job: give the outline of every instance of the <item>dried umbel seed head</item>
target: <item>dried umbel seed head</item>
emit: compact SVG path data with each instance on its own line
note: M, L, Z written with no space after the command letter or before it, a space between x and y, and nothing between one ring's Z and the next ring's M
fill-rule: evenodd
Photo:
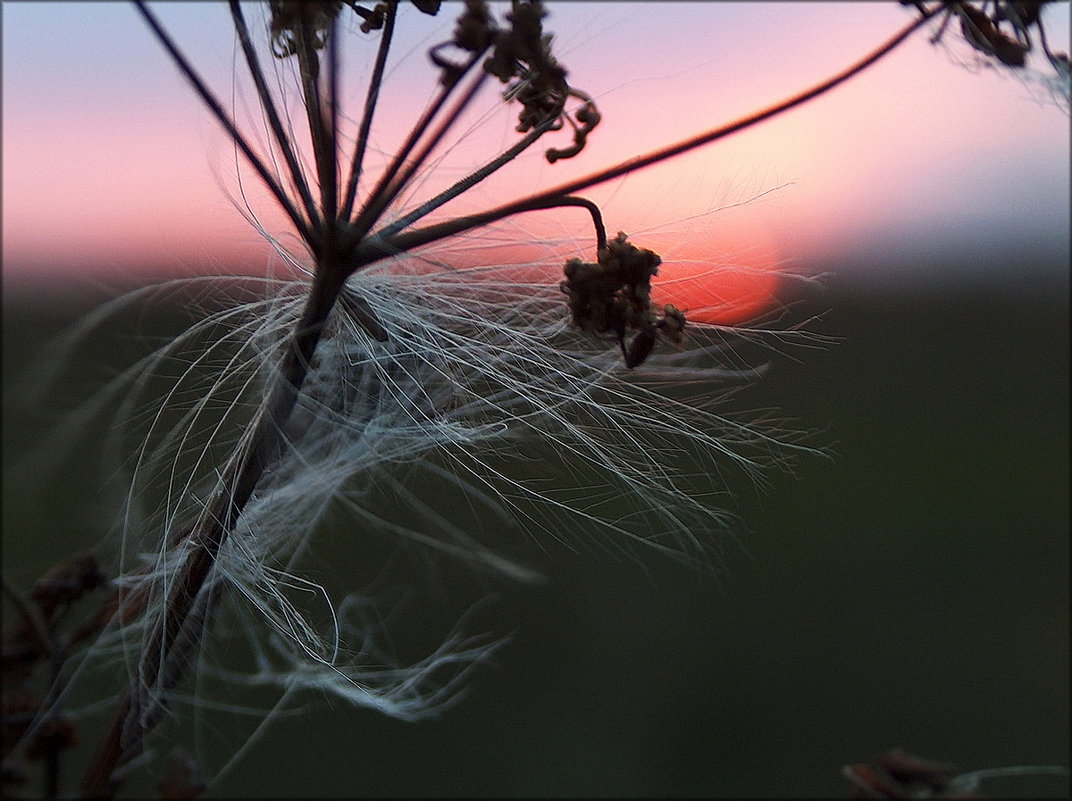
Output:
M372 10L362 7L352 0L346 0L346 4L364 20L359 29L364 33L368 33L374 30L379 30L383 28L389 8L388 4L384 2L377 3ZM433 16L437 14L441 5L441 0L411 0L412 5L422 12ZM300 2L296 5L308 5L308 3Z
M432 49L429 54L432 61L441 71L440 84L450 87L459 80L467 67L462 63L456 63L443 55L443 50L455 48L473 56L492 51L483 61L483 70L507 86L503 95L507 101L518 100L521 105L516 132L525 133L541 128L558 131L568 123L574 132L573 144L565 148L552 148L545 152L550 163L576 155L584 148L588 135L602 119L592 99L587 93L570 86L566 80L567 70L558 63L552 52L553 34L543 32L542 20L547 14L541 2L514 1L506 18L511 24L508 29L497 24L486 3L481 0L467 0L465 10L459 15L451 40ZM581 100L582 106L572 113L565 110L569 97Z
M986 13L967 4L958 4L958 10L961 16L961 31L966 41L975 49L995 57L1005 65L1019 67L1024 66L1029 46L1000 31L995 22Z
M479 53L492 45L497 29L494 19L486 3L481 0L467 0L465 11L457 18L452 40L454 45L471 53Z
M652 322L650 308L650 279L656 275L661 258L652 251L638 248L628 242L626 234L620 233L598 252L597 263L586 263L576 258L568 260L563 271L567 280L561 283L562 291L569 296L569 309L573 323L582 330L597 334L612 333L621 338L627 331L643 329Z
M613 334L620 344L627 367L634 367L644 362L652 351L659 333L675 344L681 343L686 315L671 305L664 306L662 317L656 317L650 302L651 280L657 273L661 258L653 251L636 247L628 242L626 233L620 233L598 252L597 263L587 263L575 258L567 261L564 270L566 278L559 286L567 296L572 323L583 331L598 334ZM636 331L634 339L626 346L625 335Z
M481 0L467 0L465 9L457 18L451 40L432 48L429 52L430 60L441 70L440 83L444 86L451 86L459 80L464 72L465 68L464 63L456 63L442 55L442 51L452 48L456 48L472 55L480 54L492 46L499 32L497 24L486 3Z
M1027 55L1035 48L1035 36L1054 70L1059 83L1064 83L1066 95L1069 76L1069 59L1067 53L1051 51L1041 13L1042 6L1054 0L996 0L992 2L951 2L937 4L929 8L922 0L901 0L902 4L913 4L923 13L943 13L942 21L932 41L937 42L942 38L949 22L954 17L959 18L961 36L974 49L1010 68L1021 69L1027 67Z
M270 31L273 54L278 58L285 58L295 54L301 44L311 44L314 49L321 49L325 44L330 27L342 8L342 2L303 2L296 0L270 0L269 9L271 14Z
M360 6L354 5L352 6L355 12L359 14L364 20L360 26L360 30L364 33L368 33L374 30L379 30L383 28L388 8L387 3L377 3L374 8L370 11Z
M539 2L529 3L513 2L512 11L506 16L512 25L510 31L499 31L495 37L493 54L485 61L484 69L505 84L517 79L507 90L507 97L519 99L523 107L519 117L518 132L524 132L560 114L569 93L565 70L557 61L551 51L552 35L543 33L542 20L547 13Z

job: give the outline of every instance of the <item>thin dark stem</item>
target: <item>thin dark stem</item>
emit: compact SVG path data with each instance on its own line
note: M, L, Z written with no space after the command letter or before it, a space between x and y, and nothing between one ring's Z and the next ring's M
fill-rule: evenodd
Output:
M473 82L422 147L407 165L401 174L388 186L375 195L368 207L372 220L378 220L383 212L398 196L409 183L414 175L427 159L431 152L440 142L478 92L488 77L487 73L481 73Z
M314 152L320 191L320 213L330 229L336 217L337 199L336 158L332 147L333 139L330 120L326 119L324 99L320 90L320 60L314 45L315 32L302 26L299 31L296 48L303 96L303 105L305 109Z
M377 234L367 238L354 252L347 267L348 275L367 265L462 232L501 220L503 216L496 210L449 220L412 232L382 238ZM606 247L606 234L601 212L596 204L588 199L574 196L548 197L543 193L515 206L509 216L519 213L565 207L581 207L587 209L592 217L596 235L597 252Z
M57 717L59 700L61 693L60 679L66 659L66 651L53 635L47 622L38 608L27 602L10 583L5 576L0 576L4 593L12 603L19 614L29 625L42 652L48 655L51 668L51 679L48 692L40 707L46 712L35 721L35 727L39 727L48 721ZM60 749L57 745L49 744L45 756L45 765L43 773L44 785L44 799L55 799L59 796L60 776Z
M177 644L185 643L184 629L214 566L220 549L234 528L264 471L279 456L283 427L290 415L308 371L311 358L321 337L323 325L335 304L342 286L337 266L327 264L317 271L302 314L292 333L280 369L273 382L261 414L257 417L242 449L237 452L224 469L217 491L191 533L189 554L177 573L161 614L154 622L131 687L125 693L112 725L82 782L82 792L89 797L110 797L114 791L111 780L112 773L140 748L151 726L141 724L142 710L136 700L138 682L152 679L173 657ZM167 683L177 683L179 676L174 674Z
M124 725L129 716L131 707L131 696L129 687L122 696L108 731L102 740L102 744L81 783L80 788L83 798L92 799L108 799L113 797L116 789L111 777L115 770L125 762L121 744Z
M393 0L387 5L384 25L376 60L368 88L363 115L356 142L345 196L339 214L339 219L349 219L352 212L371 128L395 25L397 2Z
M337 16L332 16L328 42L328 142L331 164L330 206L325 205L324 210L325 215L331 214L329 219L336 220L338 213L338 184L339 180L338 151L338 89L339 67L339 25Z
M202 99L242 152L251 165L285 211L299 233L308 242L314 239L310 225L317 225L316 220L306 221L291 202L281 187L252 149L226 113L219 102L177 47L172 39L142 0L134 0L136 7L146 20L149 26Z
M376 186L351 226L351 236L356 240L360 240L372 229L386 205L381 202L384 193L408 158L410 153L448 99L453 90L483 55L484 51L474 54L459 72L456 79L443 86L437 96L418 121L388 167L380 178Z
M541 204L620 177L747 129L809 101L840 85L861 72L897 47L938 11L933 11L904 28L896 35L858 62L829 79L784 101L730 123L644 155L627 160L603 170L485 212L458 218L389 237L382 241L366 241L357 249L351 261L351 268L356 269L386 257L392 256L535 208L545 208Z
M377 237L384 238L392 236L474 186L514 159L534 143L545 133L553 128L557 118L552 118L528 132L521 140L482 167L473 172L436 196L376 233Z
M298 163L292 144L284 131L279 114L265 79L264 74L253 46L251 37L238 0L229 0L233 20L251 77L254 81L258 95L272 131L281 150L290 172L294 186L302 201L309 220L315 223L318 219L318 214L313 201L308 184Z

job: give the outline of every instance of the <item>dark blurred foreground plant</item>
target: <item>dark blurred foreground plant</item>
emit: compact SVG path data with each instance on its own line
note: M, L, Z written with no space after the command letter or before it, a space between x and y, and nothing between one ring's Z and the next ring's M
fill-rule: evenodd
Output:
M984 798L989 797L978 792L983 782L993 779L1012 777L1069 776L1069 769L1058 766L1019 766L985 769L958 774L954 765L917 756L900 749L891 749L875 757L872 762L847 765L842 768L842 775L848 783L851 797L859 799L966 798Z
M1047 36L1043 8L1055 0L986 0L982 2L925 2L921 0L901 0L902 4L915 6L923 15L935 14L937 28L930 41L936 43L946 39L950 23L957 21L961 40L967 43L985 66L1006 69L1022 75L1033 71L1028 62L1028 57L1039 45L1051 69L1045 73L1037 73L1032 77L1048 89L1048 96L1068 113L1072 94L1072 64L1067 53L1053 50Z
M712 561L708 534L725 528L727 513L686 487L689 475L713 475L731 466L751 476L795 447L791 438L714 412L722 396L681 397L677 390L698 378L739 384L756 373L724 367L719 355L734 352L729 335L761 337L762 331L694 325L674 306L654 307L649 296L661 257L620 234L608 239L599 207L576 193L744 130L817 97L864 70L934 17L960 15L975 47L984 43L1006 64L1035 27L1055 68L1068 63L1047 49L1040 22L1013 2L986 12L966 3L915 4L921 16L864 59L819 85L746 117L590 175L480 212L445 216L442 208L550 134L557 140L544 154L552 164L580 153L601 120L593 98L573 85L553 53L541 3L515 1L501 22L482 1L459 6L452 38L428 51L437 82L433 97L377 176L367 169L373 125L400 8L398 4L270 2L258 35L234 0L230 6L237 41L259 103L267 145L255 146L144 3L136 3L148 25L289 220L304 253L268 238L297 278L264 281L264 291L242 302L226 296L186 333L118 377L94 402L125 425L134 469L123 515L119 566L110 581L91 557L71 557L38 583L29 600L5 582L4 594L16 613L5 639L4 786L23 780L26 760L43 760L46 797L59 796L62 756L78 739L66 710L76 682L120 669L116 708L80 786L84 797L109 797L149 750L149 736L194 677L281 690L276 716L290 699L311 690L412 720L447 704L465 673L498 643L455 635L415 666L394 668L377 643L363 603L354 596L332 605L325 589L294 571L321 518L337 505L367 528L406 537L488 569L524 579L529 573L479 536L519 527L538 533L590 527L696 565ZM541 283L503 265L460 269L437 259L434 246L518 214L558 208L580 210L592 220L595 260L569 259L561 282ZM433 197L414 205L409 194L484 86L495 81L518 108L517 141ZM492 456L542 445L560 473L589 470L605 483L580 500L511 475ZM359 17L358 47L375 31L379 41L355 130L342 108L343 18ZM451 519L414 489L426 478L447 482L476 511L480 532ZM193 797L206 787L188 758L176 754L159 788L164 797ZM160 401L150 379L180 357L186 365ZM249 657L240 670L214 660L213 645L223 640ZM293 114L279 90L284 76L299 88L299 114ZM318 627L303 600L320 602L328 628ZM80 622L70 616L103 593L107 597ZM436 15L440 3L413 0L420 12ZM1000 32L1010 19L1017 38Z

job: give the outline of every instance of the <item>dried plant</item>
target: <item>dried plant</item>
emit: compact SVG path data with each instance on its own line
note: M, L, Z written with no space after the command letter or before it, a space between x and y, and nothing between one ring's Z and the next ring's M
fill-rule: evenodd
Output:
M842 774L849 786L851 797L859 799L960 798L984 798L988 796L977 793L981 784L987 780L1006 777L1049 776L1068 777L1068 769L1058 766L1018 766L986 769L958 774L954 765L924 758L906 752L902 749L891 749L875 757L872 763L863 763L843 766Z
M1053 72L1037 73L1031 79L1045 87L1050 98L1067 112L1072 91L1072 66L1068 53L1051 50L1042 13L1044 6L1053 0L1037 0L1026 2L1011 0L991 0L987 2L962 2L926 3L919 0L901 0L903 4L916 6L923 15L936 14L937 27L931 41L937 43L945 36L950 22L958 20L960 36L980 58L985 66L999 66L1022 74L1034 71L1028 65L1028 55L1036 48L1036 40Z
M65 710L76 685L93 676L120 673L119 700L80 789L88 797L110 796L150 743L150 735L196 677L278 688L285 702L310 690L410 720L434 712L451 700L466 673L498 644L456 633L421 662L397 668L381 650L365 604L355 595L339 601L296 569L329 509L345 509L357 529L390 532L486 569L524 579L530 571L502 553L501 532L520 528L537 539L577 527L601 531L622 550L650 549L691 564L708 564L730 514L689 487L689 476L737 470L760 482L762 467L785 460L800 446L788 432L731 418L719 407L724 394L688 395L689 382L721 380L728 391L757 372L731 366L737 337L764 342L765 330L696 324L674 306L653 307L650 292L661 258L623 233L608 238L600 208L576 193L744 130L819 96L871 65L939 13L961 16L980 45L1008 64L1038 21L1014 3L998 4L987 18L993 27L1012 20L1015 37L987 26L969 3L917 4L922 14L879 49L826 82L772 107L600 172L479 212L449 215L441 209L545 139L549 164L575 156L598 137L599 110L555 57L542 3L517 0L500 20L479 0L441 9L437 0L412 0L423 14L458 12L453 36L429 51L437 82L435 95L378 175L368 168L371 137L400 6L269 1L263 25L251 25L236 0L229 5L242 60L256 90L266 142L259 145L241 127L144 3L135 3L146 22L294 228L300 250L266 234L293 276L198 290L204 314L192 327L120 375L87 406L84 415L107 410L122 427L115 458L131 466L118 563L110 581L91 557L75 556L39 582L28 601L5 582L4 591L21 619L5 636L5 682L29 686L34 671L50 665L43 695L6 694L4 782L18 780L25 759L46 760L46 796L59 795L59 758L76 740ZM577 211L592 219L592 261L571 258L554 281L521 264L456 268L435 247L519 214L550 209ZM518 110L515 142L447 189L415 202L419 179L489 83ZM340 93L342 50L349 46L377 48L363 103L352 127ZM603 483L565 492L545 489L503 466L524 451L547 460L546 473L585 470ZM206 786L189 759L178 755L159 786L163 797L193 797ZM415 488L428 479L448 483L479 528L432 507ZM222 640L245 651L247 664L237 669L213 651ZM100 604L74 624L69 610L86 608L88 598ZM281 91L298 86L298 113ZM161 399L158 381L179 363Z

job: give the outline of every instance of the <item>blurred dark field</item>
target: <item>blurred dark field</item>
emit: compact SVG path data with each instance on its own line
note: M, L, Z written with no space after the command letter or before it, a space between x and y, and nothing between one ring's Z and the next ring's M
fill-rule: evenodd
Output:
M468 579L460 568L434 560L409 590L415 641L442 637L465 604L444 601L444 594L495 594L469 621L469 630L513 635L492 661L469 676L467 694L437 720L413 725L326 705L278 723L210 794L221 796L847 796L839 768L896 746L970 770L1015 765L1069 764L1069 309L1067 274L1049 282L857 285L832 280L814 308L825 313L814 329L842 341L824 349L789 349L764 379L735 400L742 408L776 406L803 428L822 429L813 439L833 456L803 460L793 475L773 474L766 494L741 493L739 511L750 530L726 545L724 576L700 575L652 555L643 565L560 548L533 555L549 579L536 587ZM41 473L33 445L51 418L15 402L42 343L91 298L28 298L9 291L4 298L4 570L22 588L71 549L91 545L98 536L94 466L79 448L51 474ZM1068 780L1030 776L983 786L994 795L1066 795ZM374 566L394 556L389 542L345 544L330 559ZM94 355L118 365L131 344L102 327ZM75 398L83 395L96 368L89 357L60 382Z

